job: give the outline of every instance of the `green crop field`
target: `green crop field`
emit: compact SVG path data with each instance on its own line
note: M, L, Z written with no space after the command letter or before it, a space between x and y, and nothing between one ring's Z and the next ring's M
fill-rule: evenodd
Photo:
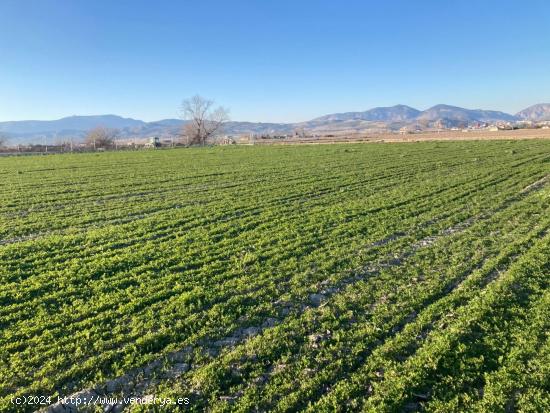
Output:
M79 410L116 411L358 411L381 412L415 411L550 412L550 140L204 148L0 158L0 411L69 411L79 398ZM152 394L166 404L138 404L124 398L151 399ZM73 401L57 401L64 396L73 396Z

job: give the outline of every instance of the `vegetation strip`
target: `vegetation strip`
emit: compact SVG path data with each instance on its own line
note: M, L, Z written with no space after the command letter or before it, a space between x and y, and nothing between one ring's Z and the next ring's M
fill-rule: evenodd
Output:
M532 371L544 376L544 336L533 336L533 343L519 347L521 320L538 322L546 286L536 274L546 268L544 249L547 245L548 185L550 150L548 141L411 143L407 144L205 148L142 152L61 155L1 159L0 168L6 178L0 185L0 361L0 411L32 411L31 406L13 406L11 397L29 395L149 395L191 397L190 410L229 410L320 411L397 408L459 411L470 400L482 411L490 406L545 405L542 389L516 369L519 361L533 364ZM474 353L493 346L450 337L457 315L478 309L476 296L488 294L509 277L535 289L514 301L521 310L478 314L489 339L498 337L510 351L479 361ZM514 276L532 256L540 257L540 270L533 271L533 280ZM435 342L466 348L459 353L429 352ZM442 364L429 369L418 368L425 354L436 354ZM148 411L148 406L107 405L106 410ZM513 377L513 401L496 390ZM447 364L464 362L454 354L465 354L468 366L448 371ZM49 411L70 411L71 405L54 404ZM454 386L446 397L440 390L445 382ZM506 334L495 327L506 318ZM388 371L405 375L397 382Z

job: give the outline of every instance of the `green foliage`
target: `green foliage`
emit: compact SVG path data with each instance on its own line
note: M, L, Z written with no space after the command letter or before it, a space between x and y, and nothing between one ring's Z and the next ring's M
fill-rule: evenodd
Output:
M146 392L173 398L189 397L194 411L418 411L543 411L549 409L550 373L549 309L550 199L547 195L550 170L550 141L539 141L200 148L124 153L82 154L0 159L0 397L0 411L16 411L9 398L22 395L67 395L109 380L189 346L193 367L179 378L161 378Z

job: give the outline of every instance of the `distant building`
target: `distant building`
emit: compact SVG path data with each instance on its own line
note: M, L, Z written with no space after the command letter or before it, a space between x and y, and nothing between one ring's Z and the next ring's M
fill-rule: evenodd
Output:
M144 147L155 148L161 147L160 137L150 137L148 140L148 141Z
M221 140L221 144L224 145L231 145L236 143L232 136L224 136Z

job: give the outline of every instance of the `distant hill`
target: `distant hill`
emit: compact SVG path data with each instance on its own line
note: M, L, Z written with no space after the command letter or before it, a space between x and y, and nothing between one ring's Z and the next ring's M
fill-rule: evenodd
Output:
M390 107L379 107L362 112L349 112L326 115L303 123L304 127L317 131L326 130L335 131L339 130L396 129L405 126L415 126L428 128L436 125L447 127L462 126L477 122L516 122L517 117L503 112L477 109L467 109L448 105L440 104L423 111L404 105L397 105Z
M264 133L275 134L286 134L291 132L296 129L296 124L278 123L247 122L230 121L225 124L224 129L228 134L242 134L255 133L260 134Z
M16 121L0 122L0 132L8 136L11 144L44 143L52 144L62 139L71 138L78 140L82 140L90 129L99 126L118 129L120 138L128 138L135 137L140 138L153 136L168 137L179 134L186 121L178 119L166 119L150 122L121 117L114 115L101 115L97 116L74 116L52 121ZM274 134L284 134L291 133L295 128L294 124L242 122L230 121L225 124L225 132L229 134L265 133Z
M141 137L154 136L171 136L179 134L186 121L178 119L166 119L164 120L146 123L136 128L128 128L121 130L121 136L137 136ZM281 134L290 133L294 129L292 124L276 123L266 123L244 122L230 121L225 124L224 129L225 133L237 135L239 134L258 133Z
M514 116L503 112L477 109L472 110L454 106L439 104L428 109L420 113L416 120L422 120L435 121L444 119L469 122L478 121L485 122L508 121L512 122L518 119Z
M51 121L37 121L35 120L0 122L0 132L9 136L11 143L53 143L57 140L70 137L78 139L84 137L87 131L95 127L100 126L122 130L127 130L138 129L147 124L146 122L129 118L125 118L114 115L95 115L93 116L73 116Z
M542 104L537 104L529 107L517 113L516 116L524 120L539 121L550 121L550 103L540 103Z
M146 124L144 121L127 118L114 115L100 115L98 116L73 116L51 121L35 121L37 120L22 121L0 122L0 131L7 132L13 134L47 134L66 131L83 131L91 129L97 126L102 126L120 129L131 127L138 127Z
M523 119L537 121L550 120L550 104L536 104L514 115L492 110L470 109L440 104L423 111L404 105L397 105L389 107L378 107L360 112L349 112L330 114L304 122L294 123L265 123L232 121L225 124L225 133L232 135L253 133L260 134L288 134L300 129L305 129L311 133L354 132L397 130L402 127L428 128L439 127L460 127L477 122L489 123L500 122L512 122ZM153 136L168 137L178 135L185 121L178 119L167 119L149 122L112 115L100 115L98 116L73 116L53 121L20 121L0 122L0 133L8 135L11 143L53 143L63 138L83 139L87 132L98 125L118 129L122 138L141 138Z
M340 121L358 120L369 121L396 122L410 121L416 118L421 112L418 110L405 105L396 105L391 107L378 107L362 112L350 112L331 114L316 118L308 122L312 124L317 123L322 123Z

